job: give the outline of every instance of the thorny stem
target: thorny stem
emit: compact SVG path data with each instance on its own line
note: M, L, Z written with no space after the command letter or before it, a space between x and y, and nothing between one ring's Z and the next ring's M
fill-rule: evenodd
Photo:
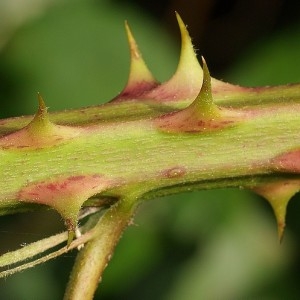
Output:
M121 94L105 105L49 115L43 100L39 94L39 108L34 118L14 118L0 121L0 215L21 211L39 204L47 205L57 210L65 220L71 241L77 225L79 209L93 199L100 199L99 205L111 205L91 230L88 242L78 255L65 296L65 300L92 299L103 272L125 227L130 223L138 203L142 200L194 189L238 186L250 189L265 197L273 207L277 220L280 239L285 225L285 212L288 201L300 188L300 85L259 88L243 88L212 79L203 58L203 71L195 55L190 38L182 21L177 14L182 37L182 50L178 69L170 80L161 84L155 81L144 63L128 26L127 30L131 52L131 70L128 83ZM71 249L84 239L84 235L69 245ZM53 256L68 251L67 246Z

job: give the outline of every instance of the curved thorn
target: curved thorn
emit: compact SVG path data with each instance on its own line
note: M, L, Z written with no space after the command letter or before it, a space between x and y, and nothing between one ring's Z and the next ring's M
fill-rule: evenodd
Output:
M39 91L37 94L38 95L39 109L42 111L46 110L47 108L43 99Z
M176 11L176 16L178 23L181 35L181 49L179 62L176 70L174 75L166 82L161 85L154 90L149 92L148 96L160 100L175 100L179 98L184 98L189 99L193 98L198 94L202 81L203 76L202 69L197 59L192 43L190 36L181 18Z
M181 37L181 49L180 58L175 75L173 76L180 76L182 80L184 76L189 82L194 78L198 78L197 83L197 87L199 90L199 80L201 84L202 78L202 69L198 61L192 42L191 38L185 25L179 14L176 11L176 16L180 31Z
M138 47L138 46L134 38L127 21L125 23L125 27L127 35L129 46L130 48L131 62L129 78L129 82L134 81L134 82L139 81L144 81L154 83L156 83L156 81L143 59Z
M199 116L199 113L201 117L210 118L212 117L217 118L220 114L218 107L214 104L212 95L211 78L210 73L205 60L204 57L200 57L202 58L203 66L203 81L202 86L199 93L196 98L190 106L190 108L195 110Z
M45 104L44 100L39 92L37 93L38 97L38 110L36 114L34 119L38 117L38 118L43 119L43 120L47 118L48 121L47 113L47 109L48 109Z
M154 87L158 84L156 80L151 73L143 59L136 42L131 31L127 21L125 21L125 27L127 35L128 42L130 50L130 66L129 77L126 85L122 93L116 98L123 98L127 96L137 96L150 89Z
M204 59L202 56L203 64L203 83L199 93L193 102L187 107L185 109L163 115L159 117L155 120L156 125L162 130L170 132L187 132L191 133L220 130L224 128L233 126L239 122L245 115L235 110L221 109L216 105L214 104L212 94L211 79L209 71Z
M270 204L274 212L277 223L278 233L279 242L281 242L283 237L285 226L285 222L286 212L287 206L290 200L300 189L300 180L289 180L287 181L283 181L267 184L264 186L253 188L254 191L265 198Z
M54 126L49 119L47 110L48 110L42 97L40 93L38 91L38 109L34 117L30 123L28 125L28 131L33 133L34 135L38 136L40 132L44 132L48 130Z

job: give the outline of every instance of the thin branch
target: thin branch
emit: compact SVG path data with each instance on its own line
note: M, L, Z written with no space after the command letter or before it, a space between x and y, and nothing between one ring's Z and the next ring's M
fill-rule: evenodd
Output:
M49 260L57 257L63 254L68 252L73 249L87 242L93 238L94 234L93 230L91 230L72 242L69 247L65 246L62 248L47 255L35 260L30 262L16 267L0 273L0 278L2 278L13 274L32 267L45 262ZM65 242L67 239L67 232L65 232L61 234L62 236L63 234ZM53 238L57 236L54 236L50 238Z
M121 200L110 208L106 212L95 227L95 231L96 237L89 242L80 252L77 257L64 298L66 300L79 300L83 299L87 300L92 299L95 291L96 290L102 274L112 256L113 251L124 230L130 223L134 214L137 203L137 197L129 197Z

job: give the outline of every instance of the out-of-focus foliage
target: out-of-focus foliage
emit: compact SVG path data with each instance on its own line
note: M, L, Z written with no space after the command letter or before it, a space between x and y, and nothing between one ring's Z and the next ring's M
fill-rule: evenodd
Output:
M296 25L286 28L271 38L265 40L261 40L246 51L238 62L231 67L230 71L227 72L226 77L229 81L233 81L241 85L253 86L264 85L276 85L294 83L300 82L300 74L298 64L299 59L300 43L299 37L300 35L300 25L296 23Z
M216 191L205 191L149 201L141 206L134 225L126 231L107 270L95 299L129 299L280 299L298 298L300 293L296 290L298 239L289 226L283 244L278 245L275 220L267 203L244 190L220 190ZM40 13L12 32L0 54L0 116L8 116L34 113L36 105L36 91L42 92L50 111L99 104L108 100L120 92L126 82L129 65L129 56L123 24L124 19L128 20L149 66L160 80L166 79L175 69L180 46L174 42L162 25L136 7L108 1L87 1L79 0L70 2L62 1L40 9ZM224 75L223 79L246 85L273 84L299 81L300 74L295 62L300 47L296 28L261 41L246 54ZM0 294L2 299L61 299L75 253L14 276L0 282ZM0 222L1 251L12 249L17 244L37 239L47 232L58 230L59 219L55 216L35 213L2 218ZM36 9L36 4L32 4L32 10Z
M1 93L1 112L5 107L10 115L30 114L34 113L36 105L36 93L40 91L51 111L99 104L109 100L121 91L126 82L129 65L129 54L124 27L124 20L127 19L131 25L149 66L156 72L159 79L165 79L175 69L179 46L174 43L169 35L145 13L136 11L131 7L119 5L114 5L107 1L98 2L77 0L70 3L63 2L50 8L40 17L32 20L19 29L15 35L2 51L1 60L1 89L5 91Z

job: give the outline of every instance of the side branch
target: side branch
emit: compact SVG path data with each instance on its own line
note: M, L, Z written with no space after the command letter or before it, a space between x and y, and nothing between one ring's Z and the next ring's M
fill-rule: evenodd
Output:
M88 242L80 251L77 257L67 288L64 300L80 300L84 299L88 300L93 298L94 293L101 279L102 274L113 254L114 249L124 230L131 222L137 205L136 197L128 197L122 199L107 210L94 228L95 232L95 238Z

